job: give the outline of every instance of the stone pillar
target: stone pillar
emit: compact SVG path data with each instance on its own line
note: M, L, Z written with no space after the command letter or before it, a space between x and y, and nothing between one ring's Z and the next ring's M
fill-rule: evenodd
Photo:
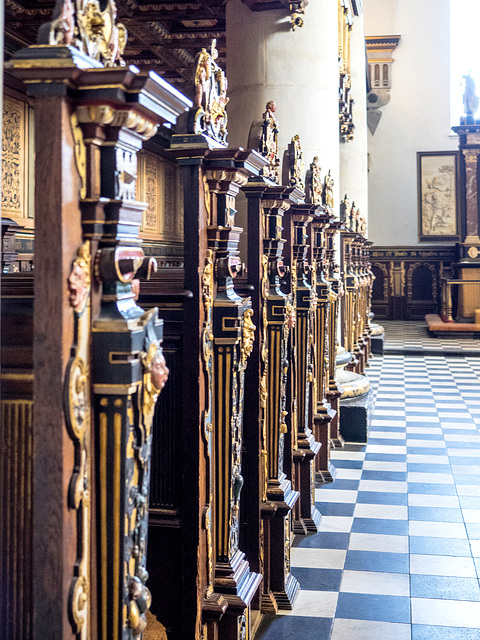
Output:
M293 135L300 134L306 165L317 155L325 174L330 168L336 185L335 201L339 202L338 74L337 3L326 0L311 2L306 9L303 27L292 31L289 17L285 11L252 11L240 0L230 0L227 4L227 72L229 79L229 144L246 147L251 123L262 117L267 101L274 100L277 105L277 116L280 124L279 139L279 156L282 161L284 152Z
M353 200L364 218L368 220L368 190L367 125L365 50L364 25L364 16L353 16L353 24L350 36L351 60L352 95L354 99L353 112L353 120L355 127L353 141L340 143L340 193L342 198L346 192L352 201Z

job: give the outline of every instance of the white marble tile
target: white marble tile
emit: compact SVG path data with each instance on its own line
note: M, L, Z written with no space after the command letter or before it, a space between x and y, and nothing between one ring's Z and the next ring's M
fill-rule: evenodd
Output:
M375 594L397 596L410 596L409 579L409 574L403 574L345 570L343 573L340 591L346 592L357 593Z
M353 532L350 536L349 546L349 550L359 550L396 553L408 553L409 549L409 543L408 536L390 535L377 534L357 533Z
M443 432L442 428L438 427L408 427L407 425L406 431L408 435L409 433L416 434L442 434Z
M448 434L444 434L444 437L447 442L449 441L464 442L480 442L480 435L476 435Z
M291 550L291 567L315 568L330 569L343 569L346 555L346 550L334 549L318 549L302 547L293 547Z
M446 455L433 455L411 454L407 454L407 462L410 463L435 464L442 464L449 465L450 463L449 457Z
M408 496L408 506L430 507L459 508L459 501L457 496L438 495L426 494L414 494L410 493Z
M467 448L463 449L448 447L448 455L452 458L459 457L476 457L476 455L472 450ZM478 452L479 463L480 465L480 452ZM455 462L454 460L451 462ZM473 452L473 456L472 455Z
M476 572L475 565L472 558L466 557L442 556L432 555L410 554L410 574L432 575L456 577L476 578Z
M371 425L373 427L406 427L406 420L404 419L390 420L385 418L379 419L372 418Z
M435 473L412 472L408 472L407 477L407 482L419 483L440 484L454 484L453 476L449 473L441 473L443 474Z
M410 624L380 622L367 620L335 619L332 634L330 640L410 640L411 637Z
M341 449L335 449L331 451L331 459L333 460L337 459L342 460L355 460L360 461L364 460L365 456L365 452L350 451L346 451Z
M467 536L466 530L463 523L449 523L425 521L415 521L411 520L409 523L409 532L410 536L457 538L466 538Z
M474 557L480 557L480 540L470 540L470 545L473 558Z
M372 429L369 433L369 440L373 438L387 439L402 440L406 440L406 433L399 432L385 431L372 431Z
M354 512L354 517L376 518L383 519L399 519L408 520L408 509L406 506L392 505L362 504L356 504Z
M452 464L452 470L454 474L459 475L480 475L480 460L478 466L468 465L464 465Z
M368 446L368 453L379 453L400 454L406 454L406 446L400 445L377 445L373 444Z
M315 500L319 502L327 502L350 503L355 503L357 498L357 491L351 490L337 490L325 488L321 488L319 489L315 489Z
M433 599L419 598L412 598L411 602L412 608L412 624L419 624L445 626L464 628L473 628L480 629L480 602L470 602L454 600Z
M462 485L456 484L456 490L459 496L470 496L475 497L480 496L480 485Z
M362 473L362 469L356 469L336 468L336 479L347 479L360 480Z
M337 516L322 516L320 527L320 531L325 532L350 532L353 521L353 517Z
M480 522L480 510L476 509L462 509L462 512L465 523L470 524L479 524Z
M334 618L338 597L338 592L322 591L316 591L300 590L291 611L279 610L277 615L291 615L296 616L319 617Z
M440 440L418 439L407 438L406 444L410 447L425 448L445 449L446 445L444 441Z

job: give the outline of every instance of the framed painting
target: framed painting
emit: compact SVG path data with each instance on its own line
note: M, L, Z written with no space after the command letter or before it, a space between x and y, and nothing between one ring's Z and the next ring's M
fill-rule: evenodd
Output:
M417 152L418 222L419 241L431 242L436 241L458 241L460 237L459 230L458 151L445 151L443 152Z

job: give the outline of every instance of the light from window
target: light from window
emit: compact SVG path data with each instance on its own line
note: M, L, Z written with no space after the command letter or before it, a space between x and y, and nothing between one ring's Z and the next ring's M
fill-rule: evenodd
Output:
M451 97L450 111L451 115L451 126L459 125L460 118L464 113L463 101L464 85L463 76L470 72L476 83L476 93L480 96L480 61L479 48L480 0L450 0L451 37L450 48L451 53L450 58L451 67L450 71ZM476 118L480 118L480 111L476 113Z

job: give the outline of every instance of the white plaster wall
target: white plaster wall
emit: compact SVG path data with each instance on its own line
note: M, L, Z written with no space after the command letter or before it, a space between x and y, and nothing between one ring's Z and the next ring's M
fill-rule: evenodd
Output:
M457 148L457 139L451 136L449 116L450 100L450 35L449 24L450 0L364 0L366 35L401 35L401 40L393 55L391 100L382 110L382 117L374 135L368 133L369 162L369 238L377 245L387 246L418 245L416 151L431 151L452 150Z

